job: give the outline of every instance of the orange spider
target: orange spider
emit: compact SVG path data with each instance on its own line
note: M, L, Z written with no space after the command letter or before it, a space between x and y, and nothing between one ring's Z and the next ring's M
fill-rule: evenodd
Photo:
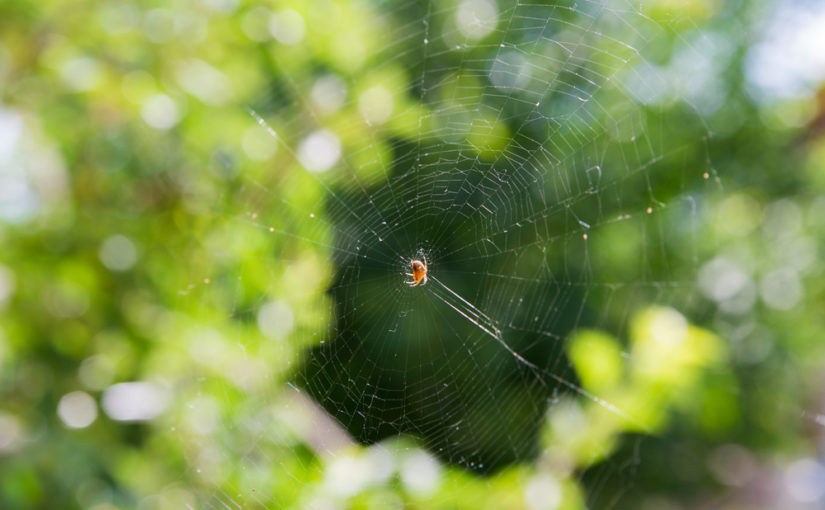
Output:
M411 265L412 273L406 273L406 275L412 277L412 280L405 282L410 286L414 286L425 285L427 282L427 264L426 257L423 257L423 263L419 260L412 260Z

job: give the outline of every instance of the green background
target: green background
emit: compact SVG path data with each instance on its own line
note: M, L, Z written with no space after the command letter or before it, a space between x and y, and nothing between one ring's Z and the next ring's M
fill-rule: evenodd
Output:
M773 6L764 2L499 3L493 27L456 29L461 2L76 2L11 0L0 4L0 254L0 508L449 508L796 508L805 508L805 485L825 472L814 459L823 445L823 273L818 259L825 239L825 147L815 86L788 97L761 101L745 73ZM300 143L322 128L338 138L342 157L328 173L308 172ZM106 400L117 384L133 382L157 411L142 409L147 419L121 419ZM313 85L334 74L346 91L336 109L313 107ZM436 280L414 290L403 285L410 258L427 256ZM676 73L656 101L654 78L633 79L647 66ZM390 94L391 113L385 119L365 97L377 88ZM494 325L509 346L538 368L517 362L483 326ZM712 66L712 82L691 83L692 64ZM732 277L739 293L726 297L713 283ZM767 495L756 490L758 480L776 483Z

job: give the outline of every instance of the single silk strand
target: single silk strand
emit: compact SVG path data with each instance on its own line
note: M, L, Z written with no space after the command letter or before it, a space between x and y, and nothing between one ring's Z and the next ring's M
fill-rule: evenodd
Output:
M458 303L453 303L446 298L435 291L432 292L436 297L449 306L503 346L507 351L519 361L532 369L537 370L537 366L523 357L511 347L506 342L503 338L502 332L494 323L493 319L432 275L428 275L428 279L433 281L450 294L448 295L458 299Z
M438 288L448 291L446 297L441 295L437 290L431 291L436 297L495 340L507 350L517 360L531 369L542 384L546 385L540 374L545 372L540 370L537 365L529 361L512 348L504 339L501 330L496 325L494 320L485 313L434 276L430 274L428 279L438 284ZM633 418L613 404L589 392L583 388L571 382L556 374L548 373L551 378L571 390L603 407L609 411L629 421L644 430L649 428Z

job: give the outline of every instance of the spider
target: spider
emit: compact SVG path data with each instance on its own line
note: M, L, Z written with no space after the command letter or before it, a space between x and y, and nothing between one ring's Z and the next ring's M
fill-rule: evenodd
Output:
M427 264L426 257L423 257L423 262L419 260L412 260L411 263L412 273L406 273L406 275L412 277L412 281L404 282L410 286L426 285L427 281Z

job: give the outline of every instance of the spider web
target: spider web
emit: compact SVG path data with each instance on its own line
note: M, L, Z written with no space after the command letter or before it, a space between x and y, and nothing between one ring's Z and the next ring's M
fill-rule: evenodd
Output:
M212 272L202 291L201 304L221 299L216 284L231 288L230 316L254 327L239 330L238 348L247 360L240 384L196 382L195 417L215 398L241 402L214 446L178 433L205 482L203 501L211 508L286 507L322 507L330 501L297 497L309 480L329 489L330 470L313 455L336 459L352 441L378 446L375 453L415 443L443 465L494 478L510 464L534 461L541 453L541 435L548 413L563 402L592 402L641 432L646 428L630 408L585 389L567 357L568 338L581 329L599 329L624 338L631 315L651 303L689 310L698 261L695 244L697 198L715 178L706 147L711 134L701 118L714 109L713 100L700 95L696 68L678 63L707 61L707 36L683 16L665 19L631 2L579 2L554 5L467 0L463 2L409 2L353 8L346 16L362 15L376 26L365 49L353 44L349 51L363 54L359 73L323 61L309 74L277 49L272 91L251 106L250 127L266 132L277 153L264 172L242 176L240 189L227 193L222 218L239 243L261 243L262 249ZM576 475L586 485L588 505L611 507L630 486L636 454L620 454ZM428 284L416 287L405 284L414 259L428 262ZM280 373L261 366L278 357L286 361ZM289 19L283 17L279 35L289 37ZM222 447L234 452L233 466L220 453ZM283 453L297 441L307 448Z

